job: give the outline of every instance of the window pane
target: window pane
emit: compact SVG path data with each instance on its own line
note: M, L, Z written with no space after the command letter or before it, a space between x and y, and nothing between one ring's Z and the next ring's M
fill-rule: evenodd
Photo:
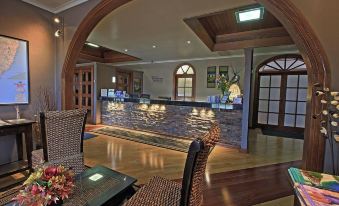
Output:
M295 126L295 115L285 115L284 124L284 126L293 127Z
M192 82L192 78L186 78L185 88L186 87L192 87L193 83Z
M183 97L184 95L184 88L178 88L178 95L179 97Z
M287 58L286 61L286 68L290 68L293 66L291 66L295 61L297 59L291 58Z
M185 78L178 78L178 87L185 87Z
M190 67L187 72L187 74L194 74L194 70Z
M307 99L307 89L299 89L298 94L298 100L301 101L306 101Z
M280 76L275 75L271 76L271 87L280 87L281 83L281 76Z
M308 76L306 75L300 75L299 78L299 87L306 87L304 88L308 87Z
M295 101L297 96L297 89L287 89L286 92L286 100L290 100Z
M271 125L278 125L278 114L270 113L269 115L268 124Z
M258 123L261 124L267 124L267 113L258 112Z
M268 112L268 101L264 100L259 100L259 105L258 109L259 111Z
M296 123L296 127L303 128L305 128L305 116L303 115L297 115Z
M260 88L259 99L268 99L269 97L269 89L267 88Z
M281 67L278 68L282 67L280 68L285 68L285 59L279 59L281 60L276 60L277 64Z
M190 67L189 65L184 65L181 67L184 73L186 73Z
M185 88L185 96L188 97L192 97L192 88Z
M274 61L270 62L266 65L268 65L279 70L281 70L279 66L274 62L272 62Z
M177 74L184 74L183 69L182 71L181 66L177 71L176 75Z
M298 102L297 105L297 113L300 114L306 114L306 102Z
M280 100L280 88L271 88L270 91L270 100Z
M261 76L260 79L260 87L269 87L270 83L270 76Z
M270 101L269 110L269 112L274 112L278 113L279 111L279 103L281 102L277 101Z
M288 75L287 80L287 87L297 87L298 85L298 75Z
M286 101L285 104L285 113L289 113L294 114L296 113L296 102L290 102Z

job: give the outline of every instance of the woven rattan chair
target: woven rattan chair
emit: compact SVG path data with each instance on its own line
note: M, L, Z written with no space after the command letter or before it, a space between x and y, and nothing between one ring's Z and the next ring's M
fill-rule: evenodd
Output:
M200 206L203 202L203 191L205 184L205 170L209 154L216 144L220 137L220 130L217 124L213 124L209 132L201 139L197 139L192 142L190 146L186 161L182 184L159 177L154 177L144 186L138 190L134 196L126 202L124 206Z
M85 124L86 122L87 110L81 109L76 110L60 111L53 111L44 113L40 113L41 133L43 149L32 151L32 162L33 168L43 164L48 165L61 165L72 168L76 174L78 174L84 171L83 144L83 139Z

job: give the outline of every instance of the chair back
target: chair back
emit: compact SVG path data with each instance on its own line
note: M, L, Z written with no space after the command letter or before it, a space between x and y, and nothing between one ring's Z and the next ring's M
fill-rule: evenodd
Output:
M213 149L220 137L220 130L219 126L215 123L213 123L209 132L201 139L197 139L192 142L190 146L186 161L183 178L182 185L180 204L180 206L198 206L202 205L203 201L203 192L205 184L205 171L208 157L210 153L211 149Z
M84 170L83 147L83 140L85 124L86 122L87 110L83 109L78 109L76 110L58 111L54 111L44 112L40 113L41 131L44 155L44 159L48 164L57 165L61 165L72 168L76 174L80 173Z

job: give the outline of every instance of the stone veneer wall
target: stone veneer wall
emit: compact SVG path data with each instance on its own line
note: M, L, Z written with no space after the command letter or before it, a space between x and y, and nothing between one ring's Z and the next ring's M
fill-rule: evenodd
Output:
M102 101L101 111L102 117L101 115L102 124L122 127L130 129L143 130L176 136L190 138L201 137L210 129L211 122L216 121L219 123L221 130L221 139L219 143L240 147L241 135L241 126L242 110L217 110L208 108L200 107L166 105L149 105L129 102L117 103L106 101Z

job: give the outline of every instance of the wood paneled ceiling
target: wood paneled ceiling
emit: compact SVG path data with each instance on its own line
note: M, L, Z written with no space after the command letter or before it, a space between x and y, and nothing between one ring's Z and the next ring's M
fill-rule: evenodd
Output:
M212 51L222 51L239 49L285 45L294 44L293 41L283 26L272 14L265 10L263 18L261 20L238 23L237 22L235 14L236 11L259 7L260 5L255 4L249 6L231 9L215 13L184 19L184 21L207 46Z
M98 62L103 63L118 63L125 62L138 61L142 59L129 55L100 46L100 47L96 48L85 44L80 52L77 64L78 63Z

